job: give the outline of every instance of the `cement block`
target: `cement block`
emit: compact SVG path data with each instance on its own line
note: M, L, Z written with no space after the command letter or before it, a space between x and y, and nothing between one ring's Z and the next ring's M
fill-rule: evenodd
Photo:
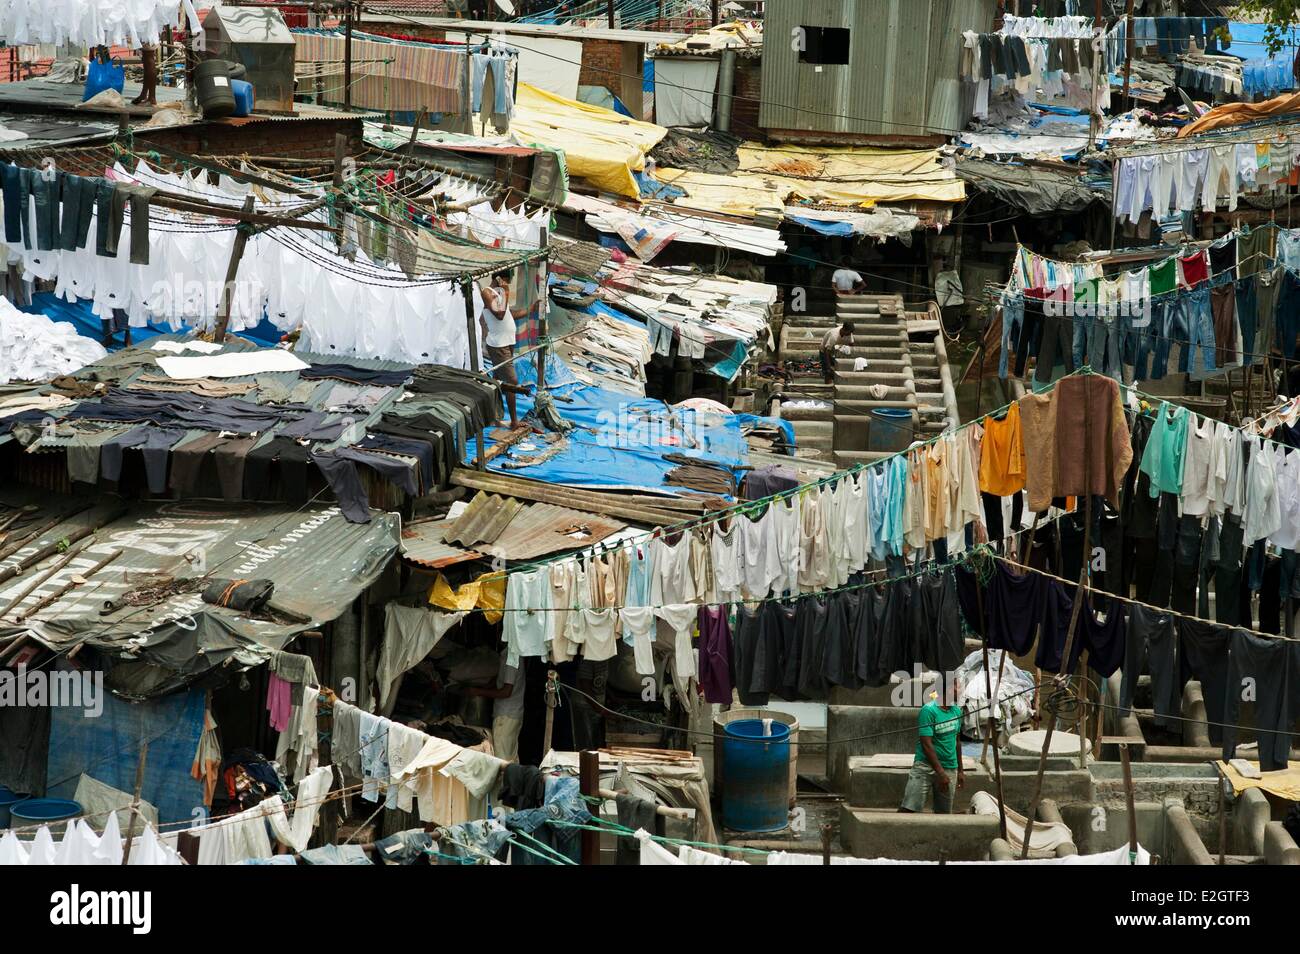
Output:
M1300 847L1285 829L1281 822L1270 821L1265 825L1264 836L1264 856L1266 865L1300 865Z
M855 809L845 806L841 808L840 841L855 857L866 858L886 857L898 860L939 860L941 850L946 861L973 861L987 859L992 841L999 837L998 817L963 814L941 815L917 813L913 814Z
M1259 789L1247 789L1238 796L1232 809L1231 833L1233 853L1245 855L1264 855L1265 829L1271 818L1271 807L1266 796Z
M1073 833L1076 846L1081 854L1094 854L1117 849L1128 844L1128 813L1125 807L1117 808L1092 802L1081 802L1072 804L1061 804L1059 809L1062 817ZM1164 806L1157 802L1136 802L1135 809L1138 843L1153 854L1165 856L1165 829Z
M1165 863L1179 865L1214 865L1215 861L1198 834L1181 800L1174 798L1169 798L1164 801L1166 827L1165 836L1166 846Z
M865 765L865 758L858 757L849 760L850 780L847 792L848 804L854 807L881 809L896 808L901 803L909 772L909 768L884 768ZM1091 776L1085 771L1073 771L1044 773L1042 797L1053 799L1059 804L1092 800ZM1004 771L1002 775L1004 800L1009 807L1022 814L1027 813L1037 775L1036 771L1010 772ZM970 797L976 792L982 791L997 797L997 786L995 777L980 766L967 772L964 786L954 794L953 812L965 812L969 807Z
M913 753L917 742L916 729L917 713L916 709L881 706L844 706L830 705L827 714L827 773L836 792L847 793L850 785L849 762L850 757L885 753Z

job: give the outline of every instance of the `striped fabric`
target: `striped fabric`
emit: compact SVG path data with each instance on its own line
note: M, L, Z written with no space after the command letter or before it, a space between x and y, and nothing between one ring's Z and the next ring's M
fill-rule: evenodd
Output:
M390 112L427 110L432 113L458 113L461 109L463 84L465 77L465 57L463 53L416 44L360 40L353 37L353 82L351 102L356 107ZM339 35L295 31L296 54L295 63L296 75L305 82L299 92L310 94L312 80L320 78L326 101L343 102L345 40Z

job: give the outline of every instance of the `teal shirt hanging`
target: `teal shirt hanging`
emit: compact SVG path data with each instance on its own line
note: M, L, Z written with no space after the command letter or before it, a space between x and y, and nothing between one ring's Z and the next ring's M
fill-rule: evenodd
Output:
M1164 492L1179 494L1182 488L1184 460L1190 412L1186 408L1162 402L1141 460L1140 469L1150 478L1150 493L1153 498Z

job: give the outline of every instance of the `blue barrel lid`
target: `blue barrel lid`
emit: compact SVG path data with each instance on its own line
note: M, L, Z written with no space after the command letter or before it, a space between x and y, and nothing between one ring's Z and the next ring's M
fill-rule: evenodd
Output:
M727 723L724 728L725 735L746 739L761 739L765 741L780 742L788 740L791 727L775 720L771 720L771 730L770 735L764 735L764 721L760 719L744 719Z
M47 798L28 798L12 806L10 816L36 822L52 820L61 820L83 814L83 806L74 800Z

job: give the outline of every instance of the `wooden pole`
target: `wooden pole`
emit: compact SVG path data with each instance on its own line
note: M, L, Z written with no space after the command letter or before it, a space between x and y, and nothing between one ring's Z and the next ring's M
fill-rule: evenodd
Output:
M607 7L607 24L609 29L615 29L616 25L615 6L614 0L607 0L606 9Z
M67 565L80 551L70 549L67 553L48 570L38 575L35 580L19 594L10 601L0 612L0 620L12 610L19 605L47 580L51 578Z
M473 134L472 113L472 81L471 77L472 65L471 49L473 36L467 32L465 39L461 105L464 125L461 131L466 134Z
M580 754L580 790L583 795L598 797L600 788L599 753L589 750L583 750ZM581 844L581 865L600 865L600 848L599 833L583 829Z
M1218 786L1219 836L1219 855L1218 864L1222 867L1226 862L1226 844L1227 840L1226 807L1225 781L1220 774L1217 778Z
M549 298L546 285L538 282L541 286L539 290L538 309L539 320L538 325L539 335L541 342L537 352L536 367L537 384L536 389L536 394L539 398L545 389L545 370L549 331L548 324ZM544 249L548 247L548 230L542 229L540 236L540 247ZM536 264L536 268L546 269L547 263L545 259ZM537 281L536 275L533 281Z
M545 693L546 715L543 750L543 757L550 753L552 747L553 728L555 709L558 704L558 675L555 669L549 669L547 675L547 681Z
M1083 412L1083 435L1085 523L1081 571L1061 661L1061 670L1053 681L1060 690L1068 691L1067 680L1071 672L1071 658L1080 614L1088 597L1087 583L1090 566L1091 544L1091 517L1092 507L1090 453L1089 445L1090 429L1090 393L1085 380L1085 398ZM1049 712L1045 736L1026 824L1026 833L1021 853L1021 861L1028 858L1030 835L1033 829L1041 793L1045 767L1056 722L1056 712ZM1086 728L1086 719L1079 723L1081 761L1086 757L1086 751L1082 737Z
M349 0L346 5L345 16L344 85L344 94L343 101L345 109L351 109L352 103L352 46L353 24L353 1Z
M1096 138L1100 125L1100 107L1098 99L1097 86L1105 74L1097 65L1099 58L1094 52L1091 91L1091 99L1089 113L1090 124L1089 143L1090 150L1095 144ZM1104 35L1104 13L1102 0L1095 0L1094 31L1094 38L1098 35Z
M245 224L238 227L229 259L213 336L214 343L223 344L228 326L232 300L240 262L243 256L251 229L249 225ZM247 214L252 212L255 197L248 195L244 201L242 211Z
M1128 100L1130 93L1130 86L1132 62L1135 50L1135 42L1133 17L1135 0L1127 0L1125 16L1126 20L1125 62L1123 78L1122 100Z
M128 865L135 832L137 819L140 814L140 806L149 741L146 739L141 742L136 772L133 796L130 811L130 816L123 854L122 865Z
M31 609L23 611L15 618L17 622L21 622L60 599L67 593L78 586L83 585L74 579L70 581L51 594L38 601ZM121 555L122 550L115 550L100 560L80 578L84 582Z
M467 328L468 353L467 364L468 370L475 372L480 371L478 356L479 349L477 329L477 318L474 308L472 280L466 277L462 282L462 292L464 297ZM484 430L480 426L476 435L476 469L482 472L485 468Z
M1119 746L1125 790L1126 804L1128 819L1129 849L1131 863L1135 861L1138 849L1137 826L1134 790L1127 742L1120 742Z
M985 633L982 646L984 670L989 711L986 729L988 745L992 746L993 752L1001 837L1005 840L1007 836L1006 812L1003 794L1003 783L1000 765L1000 753L996 738L996 702L993 693L987 633ZM983 628L988 629L984 615L982 589L984 583L977 581L976 593L978 610ZM1001 659L1005 662L1006 652L1004 648ZM1001 667L999 673L999 689L1001 680Z

